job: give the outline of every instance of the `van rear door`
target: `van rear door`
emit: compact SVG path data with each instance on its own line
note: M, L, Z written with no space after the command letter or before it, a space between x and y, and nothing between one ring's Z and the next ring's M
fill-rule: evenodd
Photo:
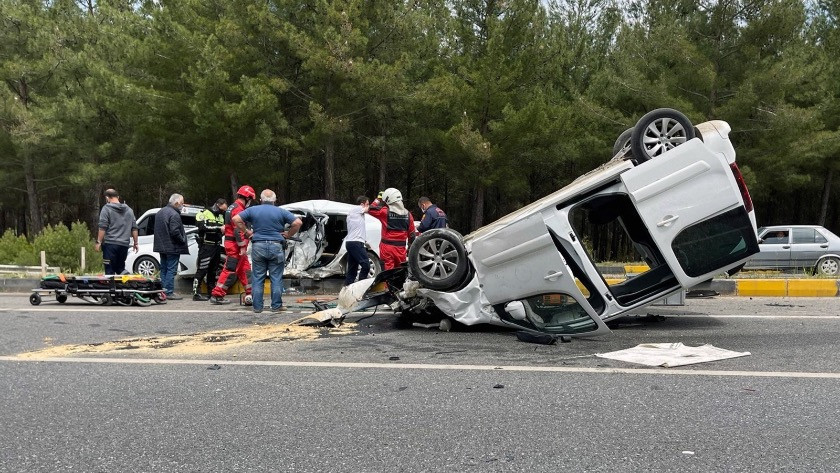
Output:
M751 255L759 251L753 227L743 203L737 183L723 154L710 151L698 138L686 143L621 174L621 178L634 205L674 275L683 287L691 287L743 262Z

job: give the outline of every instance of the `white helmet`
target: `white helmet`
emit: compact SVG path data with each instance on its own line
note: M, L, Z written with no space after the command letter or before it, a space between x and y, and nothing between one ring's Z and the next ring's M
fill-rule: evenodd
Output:
M388 188L383 192L382 196L385 203L390 205L399 202L403 200L401 193L398 189L394 188Z

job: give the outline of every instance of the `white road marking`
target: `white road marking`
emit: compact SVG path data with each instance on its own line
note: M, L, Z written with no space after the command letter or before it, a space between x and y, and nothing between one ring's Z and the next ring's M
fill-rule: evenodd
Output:
M212 365L300 367L315 368L385 369L402 370L440 370L463 371L499 371L572 373L670 375L698 376L778 378L840 379L840 373L824 372L744 371L700 370L656 368L623 368L526 366L476 365L431 364L329 362L217 360L175 359L121 358L81 358L62 357L35 359L25 359L12 356L0 356L0 361L21 362L91 363L124 364L183 365Z

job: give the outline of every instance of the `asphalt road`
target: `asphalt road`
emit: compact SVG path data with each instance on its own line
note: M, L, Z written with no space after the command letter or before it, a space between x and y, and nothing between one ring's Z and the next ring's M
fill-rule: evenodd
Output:
M608 336L548 346L520 343L511 332L496 328L476 328L453 331L399 327L387 310L350 315L343 329L317 328L286 332L276 327L303 314L255 315L237 306L213 307L201 302L179 301L146 309L90 306L83 303L29 305L24 295L0 295L0 471L583 471L838 471L840 467L840 356L836 351L840 321L838 299L719 298L689 300L684 308L650 308L620 322ZM750 356L675 368L651 368L593 356L649 342L678 342L751 352Z

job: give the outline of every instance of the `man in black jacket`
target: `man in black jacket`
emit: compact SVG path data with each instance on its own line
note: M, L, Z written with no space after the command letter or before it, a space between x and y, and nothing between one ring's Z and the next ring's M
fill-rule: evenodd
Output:
M161 262L160 279L168 300L182 300L184 298L174 293L174 280L178 270L180 255L189 253L186 235L180 213L184 203L184 197L177 193L170 196L169 205L160 209L155 218L154 239L153 251L160 253Z

